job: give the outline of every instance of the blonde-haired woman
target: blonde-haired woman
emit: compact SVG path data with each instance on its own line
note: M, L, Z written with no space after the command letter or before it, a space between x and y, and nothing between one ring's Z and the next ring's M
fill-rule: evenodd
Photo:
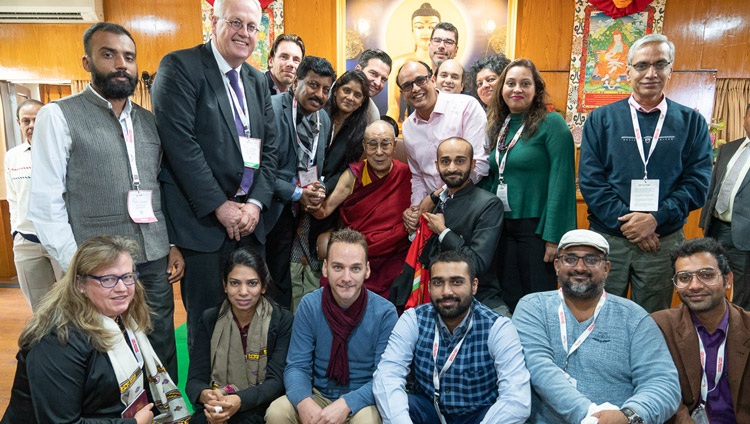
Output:
M87 422L91 419L109 419L113 423L183 422L190 418L184 401L145 336L152 326L143 286L139 282L133 259L139 248L134 241L123 237L100 236L91 239L80 245L65 276L56 283L40 304L38 309L19 337L18 365L9 407L2 422L15 423L38 421L42 423Z

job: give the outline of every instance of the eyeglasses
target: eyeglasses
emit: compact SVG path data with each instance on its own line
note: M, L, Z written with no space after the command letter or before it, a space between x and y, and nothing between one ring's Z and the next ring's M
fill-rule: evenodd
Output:
M245 28L249 35L256 34L259 30L258 26L253 23L248 23L247 25L243 24L240 20L233 20L231 21L227 19L222 18L228 25L238 32Z
M567 267L576 267L580 259L582 259L585 266L591 268L596 267L600 265L604 259L601 255L589 254L583 256L579 256L574 254L567 254L565 255L558 255L558 259Z
M428 75L423 75L416 78L412 81L408 81L398 86L401 90L401 91L406 93L411 92L415 84L420 87L425 86L431 77L431 73L426 74Z
M630 65L639 72L647 71L645 70L649 69L652 65L658 72L665 69L673 62L665 60L661 60L653 63L645 62L640 62Z
M718 270L711 268L703 268L693 272L684 271L677 272L672 279L674 285L678 288L685 288L689 286L693 280L694 275L700 282L708 286L715 286L721 283L720 279L718 277L720 273Z
M434 37L430 39L431 43L437 46L438 46L442 43L444 43L446 47L451 47L455 45L456 41L452 39Z
M367 150L370 150L374 152L378 150L378 147L380 147L380 150L384 151L390 150L392 146L393 148L393 143L389 141L384 141L379 143L375 140L365 141L365 145L367 148Z
M119 276L113 275L96 276L94 275L84 275L84 277L91 278L98 281L102 288L112 288L116 286L121 279L125 286L129 286L134 285L137 281L139 276L139 272L131 272Z

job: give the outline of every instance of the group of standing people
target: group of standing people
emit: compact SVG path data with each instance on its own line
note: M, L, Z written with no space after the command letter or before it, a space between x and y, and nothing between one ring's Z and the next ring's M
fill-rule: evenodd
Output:
M434 24L427 51L430 60L394 61L382 50L365 50L355 68L338 77L328 59L307 55L301 38L285 33L274 42L265 76L245 62L256 46L261 10L256 0L215 0L211 42L165 55L152 90L154 115L129 100L137 83L136 44L126 29L112 22L95 24L84 33L83 67L92 74L91 84L80 93L43 107L29 102L18 109L28 135L10 181L28 183L28 195L14 198L29 218L13 221L20 265L30 247L54 259L37 274L25 274L21 284L36 313L19 338L18 364L11 403L3 422L64 422L97 418L123 418L127 422L181 422L190 416L174 382L177 376L171 284L179 280L187 315L190 365L185 394L197 408L192 422L380 422L525 422L662 422L676 414L745 418L748 407L736 388L744 381L718 366L680 362L664 321L657 326L647 313L669 308L673 284L692 316L712 338L718 324L725 340L746 326L744 311L729 308L720 293L705 293L704 287L727 287L746 276L741 238L734 237L733 211L743 211L742 185L732 182L748 173L746 157L719 160L731 170L714 173L705 223L731 252L727 262L720 247L702 245L670 258L669 253L683 245L686 214L707 202L711 165L707 126L699 114L664 97L675 48L664 36L648 35L627 50L632 97L594 110L584 128L578 177L593 231L576 230L574 143L563 117L549 110L544 80L531 60L490 56L473 65L470 85L455 59L459 31L447 21ZM430 302L399 315L388 298L405 262L422 269ZM381 118L373 99L390 79L411 111L403 120L404 163L396 159L399 126ZM694 393L696 365L712 378L716 394ZM709 358L740 357L706 338ZM424 242L424 250L412 256L410 238ZM410 369L415 380L408 394L404 387ZM601 381L613 382L606 390L596 391ZM630 284L634 303L623 299Z

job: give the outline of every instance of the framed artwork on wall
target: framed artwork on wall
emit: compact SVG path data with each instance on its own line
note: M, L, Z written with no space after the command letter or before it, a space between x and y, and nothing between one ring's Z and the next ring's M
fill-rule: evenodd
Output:
M457 58L466 70L478 59L489 54L502 53L512 58L515 42L516 0L338 0L337 9L339 62L336 69L349 70L355 67L361 53L366 49L375 48L386 51L393 59L392 78L381 93L374 100L381 111L393 110L393 91L391 85L395 85L395 74L403 63L409 60L421 60L432 66L427 50L433 26L440 22L450 22L459 30Z
M594 109L629 96L632 90L627 80L627 59L630 46L638 39L647 34L654 33L661 33L664 19L664 11L666 0L655 0L641 12L613 19L585 0L576 0L575 17L566 118L573 134L576 144L580 145L583 124L588 114Z

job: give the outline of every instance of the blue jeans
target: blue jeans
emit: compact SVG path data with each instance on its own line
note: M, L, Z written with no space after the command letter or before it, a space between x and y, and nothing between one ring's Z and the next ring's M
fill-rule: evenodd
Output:
M440 421L434 406L432 400L420 395L412 394L408 394L409 413L411 421L415 424L438 424ZM476 424L482 421L482 420L491 406L486 406L471 414L463 415L455 415L443 414L447 424Z

